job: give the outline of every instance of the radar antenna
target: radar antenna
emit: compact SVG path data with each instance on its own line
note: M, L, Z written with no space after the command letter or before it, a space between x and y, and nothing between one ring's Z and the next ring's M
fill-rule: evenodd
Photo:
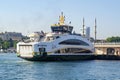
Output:
M59 23L60 25L64 25L65 17L63 14L63 12L61 12L61 15L59 17Z

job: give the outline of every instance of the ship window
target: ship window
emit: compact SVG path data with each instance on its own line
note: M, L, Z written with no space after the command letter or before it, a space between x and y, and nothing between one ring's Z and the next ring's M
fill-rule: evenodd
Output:
M56 36L56 39L60 37L58 36Z
M64 49L59 49L56 51L54 52L57 53L62 53L60 54L64 53L66 54L69 53L93 53L91 52L93 51L82 48L62 48Z
M76 39L70 39L63 41L58 44L72 45L84 45L88 46L89 44L83 41Z
M45 48L39 48L39 52L45 52Z

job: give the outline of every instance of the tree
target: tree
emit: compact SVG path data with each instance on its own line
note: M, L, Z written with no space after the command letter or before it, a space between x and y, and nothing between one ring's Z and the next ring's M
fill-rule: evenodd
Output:
M105 40L108 42L120 42L120 37L117 36L117 37L112 36L114 37L109 37Z
M16 48L18 41L13 41L13 47Z
M8 49L10 47L10 43L8 41L4 41L2 45L3 47L3 49Z

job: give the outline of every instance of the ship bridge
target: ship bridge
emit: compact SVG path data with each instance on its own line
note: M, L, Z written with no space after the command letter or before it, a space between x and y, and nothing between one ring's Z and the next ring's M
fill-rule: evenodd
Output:
M65 22L65 16L63 15L63 11L59 17L59 21L58 24L53 24L51 27L52 32L53 32L60 33L58 32L65 33L72 33L73 27L74 26L66 25Z

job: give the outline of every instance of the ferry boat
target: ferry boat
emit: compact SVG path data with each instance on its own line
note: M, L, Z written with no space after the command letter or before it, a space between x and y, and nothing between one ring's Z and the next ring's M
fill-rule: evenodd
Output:
M65 17L62 12L61 15L59 17L59 22L56 24L51 25L51 28L52 32L46 33L42 32L44 31L39 32L35 32L29 35L30 38L29 41L23 41L18 43L17 46L17 55L22 58L27 60L36 61L56 61L60 60L67 61L72 60L70 61L79 60L86 60L93 59L94 46L93 45L88 38L84 35L77 34L73 32L73 26L65 24Z

